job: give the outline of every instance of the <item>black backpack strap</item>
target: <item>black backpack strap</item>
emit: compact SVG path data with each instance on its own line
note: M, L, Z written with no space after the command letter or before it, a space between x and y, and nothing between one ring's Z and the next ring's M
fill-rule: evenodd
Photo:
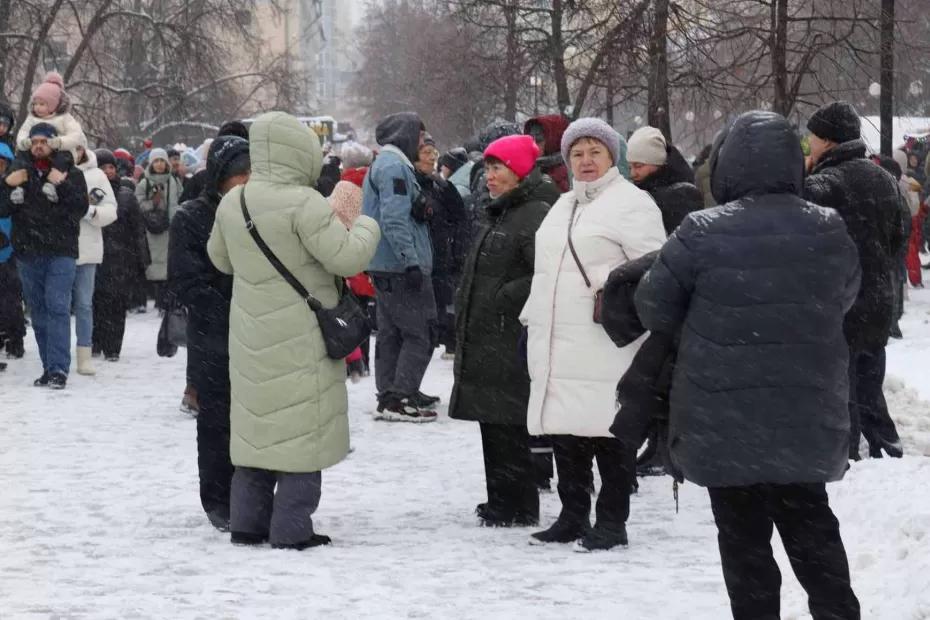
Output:
M300 282L285 266L267 245L261 237L247 208L244 193L245 189L243 186L240 192L240 204L246 227L258 247L272 265L278 272L305 301L314 312L321 309L322 305Z

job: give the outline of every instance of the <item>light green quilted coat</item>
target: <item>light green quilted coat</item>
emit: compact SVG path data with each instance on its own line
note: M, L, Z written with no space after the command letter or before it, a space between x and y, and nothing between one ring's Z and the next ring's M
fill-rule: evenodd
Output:
M241 187L230 191L221 201L208 245L209 258L220 271L234 275L229 342L231 390L231 458L234 465L286 472L316 472L340 462L349 451L345 363L327 356L315 314L265 258L246 229L239 202ZM321 172L323 154L317 137L289 114L274 112L260 116L250 130L251 180L243 187L248 208L263 239L285 265L326 307L334 307L338 300L335 276L351 276L363 271L373 256L381 235L375 221L362 215L350 231L337 219L327 201L312 187Z

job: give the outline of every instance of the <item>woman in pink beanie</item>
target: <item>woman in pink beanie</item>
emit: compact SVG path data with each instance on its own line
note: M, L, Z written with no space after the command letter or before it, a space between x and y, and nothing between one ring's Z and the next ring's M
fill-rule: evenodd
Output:
M456 349L454 359L454 384L449 410L450 418L480 422L488 500L478 505L476 511L480 524L495 527L532 526L539 522L539 501L526 424L526 416L530 387L525 362L519 354L522 330L518 317L529 293L533 274L536 231L550 207L558 199L559 191L534 165L540 151L532 137L514 135L495 140L485 151L486 183L493 200L480 214L480 227L464 264L456 305Z

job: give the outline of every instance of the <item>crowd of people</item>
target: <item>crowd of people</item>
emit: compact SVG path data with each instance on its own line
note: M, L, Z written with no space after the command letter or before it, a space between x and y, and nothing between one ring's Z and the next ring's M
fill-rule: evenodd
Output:
M496 121L465 145L441 152L417 113L388 115L376 127L377 153L355 142L326 157L317 136L285 112L265 113L250 126L227 122L208 146L204 171L181 175L177 152L148 147L138 167L127 151L90 150L58 76L52 74L32 95L30 115L15 135L13 111L0 107L0 338L11 358L24 356L25 302L42 366L38 387L65 388L71 366L71 313L75 314L77 373L94 374L93 355L118 362L127 312L139 305L140 277L167 321L180 308L186 320L188 403L196 411L200 497L209 521L237 544L303 549L331 542L312 527L324 470L341 461L350 451L346 381L375 373L378 421L425 423L436 421L438 397L422 393L421 384L439 346L455 371L448 416L479 423L488 497L474 509L482 526L531 528L540 522L539 496L556 476L561 511L555 522L530 536L532 545L575 543L579 552L629 545L626 526L638 473L655 472L708 487L734 618L778 618L780 577L769 542L776 526L816 618L859 618L838 521L830 509L825 484L843 478L865 437L870 457L902 457L903 449L882 393L888 337L897 335L912 254L922 246L923 189L912 158L868 158L856 109L842 101L823 106L807 122L810 148L806 157L796 128L774 112L746 112L728 125L691 165L657 128L642 127L625 138L601 119L542 116L519 125ZM366 339L346 358L332 355L332 335L320 309L340 309L347 298L374 328L374 355ZM601 484L593 502L595 460Z

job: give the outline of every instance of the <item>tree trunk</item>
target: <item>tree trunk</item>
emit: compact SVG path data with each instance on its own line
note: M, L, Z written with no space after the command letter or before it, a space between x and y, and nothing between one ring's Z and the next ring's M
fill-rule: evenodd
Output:
M505 86L505 119L515 123L516 118L518 93L520 88L520 78L518 66L519 45L517 27L517 14L515 1L510 1L505 9L505 18L507 25L506 43L507 47Z
M880 27L881 35L880 84L881 88L880 99L880 116L881 150L882 155L891 156L893 147L894 85L894 26L895 4L894 0L882 0L881 22Z
M9 103L6 93L6 81L7 69L6 60L8 57L8 50L9 46L7 38L0 38L0 102ZM12 0L0 0L0 32L7 32L11 30L10 26L11 4Z
M656 0L654 10L654 21L650 46L650 69L648 115L648 123L662 132L668 142L671 143L671 133L669 109L668 65L667 38L669 11L669 0Z
M38 33L30 55L24 75L17 121L17 126L21 126L28 115L33 83L38 66L42 48L46 45L48 34L55 20L64 0L55 0L54 4L49 9Z
M774 111L786 117L790 115L793 105L788 93L788 86L789 80L787 62L788 14L788 0L775 0L772 6L770 43L772 55L772 72L774 79Z
M571 97L568 85L567 74L565 63L565 49L562 29L563 17L562 0L552 0L552 8L550 12L551 22L550 52L553 72L557 93L557 104L561 114L568 116L572 113L571 106Z

